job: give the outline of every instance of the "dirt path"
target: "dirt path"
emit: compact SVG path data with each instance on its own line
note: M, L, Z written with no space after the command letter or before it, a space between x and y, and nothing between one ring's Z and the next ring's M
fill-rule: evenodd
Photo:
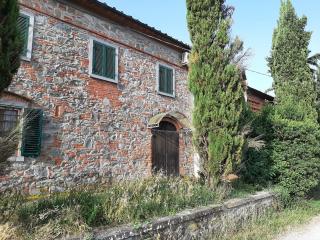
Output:
M285 233L278 238L276 239L279 240L320 240L320 216L313 218L308 224L307 224L303 226L295 228L290 229L287 233Z

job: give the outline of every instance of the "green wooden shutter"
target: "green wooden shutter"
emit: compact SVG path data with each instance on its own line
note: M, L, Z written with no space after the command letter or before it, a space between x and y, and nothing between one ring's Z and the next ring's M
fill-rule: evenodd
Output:
M116 76L116 49L114 48L98 42L97 41L93 41L93 54L92 58L93 64L92 69L92 73L101 76L115 80Z
M111 79L115 79L115 75L116 61L116 52L115 48L107 46L105 48L106 54L105 52L106 58L106 71L105 75L106 77Z
M164 92L165 94L166 90L166 71L165 67L164 67L160 65L159 68L159 90L160 92Z
M18 18L18 28L20 32L23 42L23 44L22 55L25 56L27 55L28 45L29 30L30 18L28 16L21 14Z
M93 41L93 46L92 67L92 73L97 75L102 76L103 74L103 58L104 46L101 44L95 41Z
M167 93L172 95L173 93L173 70L168 68L166 70L166 80L167 84L166 93Z
M159 65L159 91L163 93L166 93L172 95L173 93L173 70L167 67Z
M40 155L41 147L42 131L43 115L43 111L40 109L25 109L25 120L23 128L22 141L22 146L21 153L22 151L22 156L29 157L37 157Z

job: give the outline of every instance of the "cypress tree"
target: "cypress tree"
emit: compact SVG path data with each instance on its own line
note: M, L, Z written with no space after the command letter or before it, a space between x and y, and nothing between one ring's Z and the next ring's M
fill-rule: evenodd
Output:
M232 19L233 8L225 5L224 0L187 0L187 12L188 25L192 43L192 50L190 59L189 74L189 87L194 97L193 121L194 133L194 142L201 159L204 165L204 172L210 185L216 185L222 177L234 172L241 160L244 140L240 133L240 121L244 108L244 97L239 67L232 63L232 57L236 55L242 48L242 43L237 39L233 42L230 37L230 31Z
M316 96L314 80L308 64L309 44L311 36L311 32L304 31L308 20L305 16L298 19L291 1L282 1L280 12L280 17L277 26L274 31L272 45L271 56L268 60L268 62L274 82L274 86L277 104L277 112L283 117L293 120L300 120L309 119L314 120L318 117L315 108L315 100Z
M290 0L286 0L281 2L280 16L277 26L274 31L271 56L268 60L270 71L274 80L274 86L276 97L276 103L274 109L272 118L273 130L273 138L269 146L273 163L274 181L283 187L291 194L295 196L303 196L319 183L320 160L320 135L319 126L317 122L316 99L315 83L308 62L308 47L311 36L311 33L306 31L307 17L299 18L296 14L292 4Z
M318 115L318 122L320 125L320 66L318 66L318 67L315 74L316 86L316 107Z
M0 93L6 88L8 87L11 82L14 75L17 71L19 67L20 63L20 53L22 49L22 42L18 27L19 8L18 7L17 0L0 0Z

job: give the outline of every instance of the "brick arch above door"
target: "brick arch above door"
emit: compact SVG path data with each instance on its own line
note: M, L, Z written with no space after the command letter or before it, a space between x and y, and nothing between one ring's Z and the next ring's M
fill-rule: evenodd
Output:
M166 121L171 123L174 124L177 129L177 130L184 129L191 129L191 124L189 120L184 114L177 111L169 111L171 112L160 113L155 115L149 119L148 124L148 128L158 128L161 121Z

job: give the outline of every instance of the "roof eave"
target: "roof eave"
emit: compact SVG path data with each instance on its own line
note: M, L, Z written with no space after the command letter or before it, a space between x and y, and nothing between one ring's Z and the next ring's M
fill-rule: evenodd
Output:
M123 26L128 27L161 43L165 45L178 51L189 51L192 49L189 45L182 42L154 28L116 9L111 7L104 3L100 2L97 0L69 0L67 2L78 6L101 17L106 18Z

